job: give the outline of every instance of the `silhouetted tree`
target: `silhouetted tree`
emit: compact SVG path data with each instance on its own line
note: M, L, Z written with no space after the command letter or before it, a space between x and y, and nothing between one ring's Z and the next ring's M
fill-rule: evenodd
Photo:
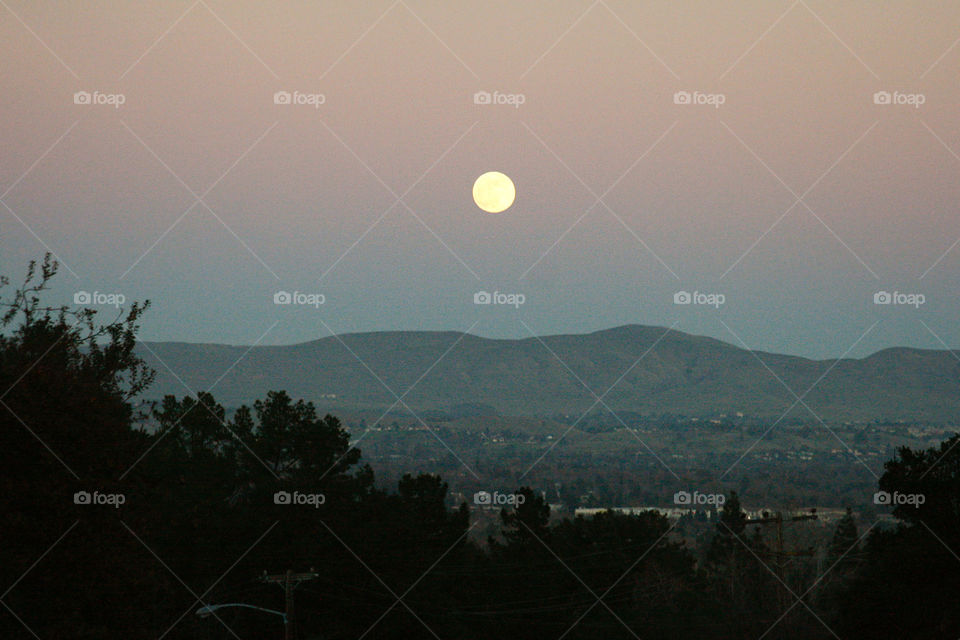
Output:
M548 536L548 524L550 516L550 508L543 497L534 492L530 487L522 487L515 492L516 500L516 506L512 508L503 508L500 513L502 535L509 545L537 545Z
M837 523L828 551L828 560L831 565L835 564L834 571L844 572L856 564L858 553L858 544L859 536L857 526L850 507L846 508L846 513Z
M7 307L0 320L0 453L0 583L5 584L4 602L15 615L5 610L0 619L0 636L8 638L40 636L46 638L106 637L113 633L136 639L151 635L142 622L155 611L151 597L170 583L160 564L142 563L146 551L121 523L141 532L146 526L145 496L149 494L149 479L131 467L148 444L149 437L131 428L137 413L128 401L148 386L154 375L134 353L138 323L147 305L134 304L110 323L100 325L93 310L43 306L41 299L59 267L49 254L39 266L31 261L23 284L9 295L0 296L0 305ZM112 496L113 504L97 504L97 497ZM7 278L0 278L0 288L8 286Z
M706 552L706 565L714 586L716 596L723 605L723 616L730 630L730 638L759 636L777 616L777 596L780 586L771 572L770 564L780 561L771 557L759 530L747 531L747 515L742 509L737 492L731 492L720 511L715 533Z
M865 560L838 603L838 631L850 638L900 638L904 637L956 639L960 634L960 563L956 555L960 545L960 435L956 435L940 445L926 450L900 449L896 458L887 462L878 486L894 506L893 515L901 521L894 531L875 527L865 545Z

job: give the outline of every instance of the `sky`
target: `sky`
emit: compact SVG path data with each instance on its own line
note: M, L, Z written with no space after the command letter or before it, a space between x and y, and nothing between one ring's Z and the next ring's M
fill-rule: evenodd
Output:
M589 332L626 324L660 325L756 349L814 357L863 356L890 346L958 347L960 272L960 4L911 2L650 2L553 0L549 2L194 2L94 3L3 0L0 14L0 272L18 281L28 261L52 251L63 264L48 299L65 304L88 301L112 319L116 301L152 300L141 334L144 339L239 344L289 344L347 332L386 330L456 330L497 338ZM486 171L503 171L516 185L516 201L502 214L483 213L472 201L473 182Z

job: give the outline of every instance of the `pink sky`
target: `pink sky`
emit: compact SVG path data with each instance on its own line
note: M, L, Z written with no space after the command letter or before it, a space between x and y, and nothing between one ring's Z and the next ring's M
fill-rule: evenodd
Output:
M15 276L48 246L67 266L54 294L66 300L77 290L115 291L156 303L145 325L146 338L241 343L302 341L328 334L319 319L335 330L456 329L497 336L588 331L626 323L669 325L751 347L813 356L862 355L889 345L955 346L960 284L960 188L960 7L928 3L714 2L586 2L154 3L7 2L0 10L0 123L4 150L0 162L0 240L0 271ZM514 207L496 216L481 213L469 199L473 179L489 169L510 174L519 191ZM328 300L321 310L277 308L271 301L276 290L322 291ZM527 303L519 311L473 306L471 294L480 289L526 293ZM676 290L722 292L728 300L720 310L672 304ZM873 305L879 290L924 293L922 308ZM279 90L324 94L320 107L273 104ZM124 94L122 107L73 104L76 91ZM677 91L723 94L721 107L674 104ZM522 106L473 104L477 90L523 95ZM877 91L922 95L922 106L874 104Z

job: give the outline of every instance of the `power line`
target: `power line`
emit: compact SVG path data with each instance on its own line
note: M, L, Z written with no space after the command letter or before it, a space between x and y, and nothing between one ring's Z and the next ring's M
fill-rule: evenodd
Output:
M315 578L319 575L313 571L302 573L295 573L289 569L284 574L268 575L265 570L261 579L263 582L281 585L283 587L285 595L285 609L286 615L284 620L285 626L285 640L293 640L293 611L294 607L293 592L296 587L301 583Z

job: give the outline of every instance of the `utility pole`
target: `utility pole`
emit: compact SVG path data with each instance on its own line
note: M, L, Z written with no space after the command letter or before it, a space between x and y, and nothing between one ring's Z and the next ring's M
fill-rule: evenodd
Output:
M785 519L779 510L772 516L764 512L763 517L745 520L747 525L755 525L776 524L776 549L772 554L775 559L776 572L781 584L777 585L778 600L779 608L782 612L786 607L786 595L784 587L786 579L786 565L788 557L813 556L815 552L811 549L800 551L788 551L784 550L783 526L784 521L793 522L818 519L815 508L810 514L802 514L790 517Z
M294 607L293 590L302 582L316 578L318 574L312 571L303 573L296 573L288 569L285 574L267 575L265 570L262 578L262 582L277 584L283 587L285 594L285 640L293 640L293 611Z

